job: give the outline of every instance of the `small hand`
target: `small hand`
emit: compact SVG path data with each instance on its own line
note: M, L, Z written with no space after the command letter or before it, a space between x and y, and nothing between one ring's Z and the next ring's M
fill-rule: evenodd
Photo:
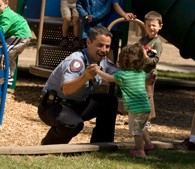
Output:
M95 69L96 73L97 73L102 70L102 67L97 65L95 65Z

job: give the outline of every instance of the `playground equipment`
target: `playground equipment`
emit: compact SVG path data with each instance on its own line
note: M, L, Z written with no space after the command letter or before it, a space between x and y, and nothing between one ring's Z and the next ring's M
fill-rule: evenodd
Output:
M37 50L36 61L35 65L30 66L29 71L33 74L39 76L45 77L47 78L55 67L67 56L75 50L76 49L74 49L70 47L66 48L62 48L58 46L62 39L62 33L61 29L62 25L62 21L60 13L60 0L55 1L53 0L43 0L38 2L36 1L29 0L25 0L23 1L24 5L24 9L22 13L22 14L27 20L32 30L35 34L38 40L37 41ZM69 33L68 38L69 36L70 46L73 38L72 26L70 26Z
M30 73L37 75L37 76L48 77L54 68L67 56L75 50L70 47L68 48L63 48L57 47L62 39L62 34L61 30L62 22L60 12L60 0L44 0L40 1L26 0L18 0L17 6L20 12L27 20L32 30L35 34L37 38L37 48L36 63L29 68ZM163 37L178 48L179 48L181 56L184 58L190 58L195 59L195 52L193 48L193 43L192 43L195 38L195 12L193 8L195 4L195 1L191 0L188 1L184 0L168 0L160 1L152 0L148 1L142 0L128 0L127 3L128 10L136 14L138 19L143 20L144 15L149 11L153 10L157 11L162 14L164 26L160 33ZM72 27L70 25L69 38L71 44L73 35L72 31ZM124 42L122 46L124 46L126 42L126 39L121 41ZM128 29L124 29L124 33L128 32ZM16 1L12 0L11 4Z
M29 68L30 73L37 75L37 76L48 77L54 68L67 56L75 50L70 47L65 49L58 47L59 44L62 39L62 34L61 30L62 22L60 12L60 0L44 0L40 1L24 0L18 0L18 3L21 7L21 13L27 20L31 28L34 32L37 37L37 48L36 63ZM179 48L181 56L184 58L190 58L195 59L195 52L193 48L193 43L191 43L195 38L195 12L193 8L195 2L192 0L187 1L183 0L168 0L160 1L152 0L148 1L140 0L132 0L127 2L127 6L132 9L130 11L137 15L137 17L142 21L144 16L148 11L153 10L157 11L162 14L164 26L160 33L163 37L178 48ZM71 44L73 35L72 31L72 27L70 25L69 38ZM128 30L123 31L127 32Z
M27 20L32 30L35 34L37 38L37 47L36 64L32 66L31 65L29 69L30 73L31 73L35 75L44 77L48 77L52 71L64 58L70 54L75 50L71 47L73 39L73 37L72 24L70 27L68 36L70 44L69 43L70 47L66 48L59 47L59 45L62 39L62 21L60 11L60 0L45 0L39 1L25 0L24 3L24 7L25 7L22 13L23 15Z
M133 19L132 17L132 19L128 21L123 18L119 18L115 20L111 23L110 24L108 27L108 30L111 30L113 26L122 22L129 22L128 28L129 27L130 27L131 22L132 23L136 24L137 27L138 25L137 31L139 28L141 32L140 34L142 37L146 35L145 29L144 26L144 22L138 19ZM119 47L118 52L119 54L121 50L124 45L124 43L122 46L122 39L119 39Z
M18 3L23 4L22 14L27 20L31 28L34 32L37 37L38 41L37 46L37 52L36 61L35 65L30 66L29 71L35 75L44 77L48 77L54 68L67 56L75 50L71 48L62 48L58 47L59 44L62 38L61 28L62 24L60 13L60 0L44 0L40 1L24 0L19 0ZM162 14L164 26L160 33L165 39L177 47L180 51L181 56L184 58L190 58L195 59L195 53L192 41L193 42L195 38L195 12L193 8L195 4L195 1L191 0L188 1L184 0L168 0L160 1L152 0L148 1L142 0L131 0L127 2L127 7L132 9L130 11L137 15L138 19L143 20L144 16L148 11L153 10L157 11ZM71 43L73 35L72 32L72 27L70 27L69 35L70 43ZM125 29L124 32L129 31ZM124 38L122 41L125 42Z
M0 31L0 40L1 44L0 49L0 125L2 125L2 123L4 111L5 104L7 91L8 82L9 66L9 60L7 50L6 44L2 31Z

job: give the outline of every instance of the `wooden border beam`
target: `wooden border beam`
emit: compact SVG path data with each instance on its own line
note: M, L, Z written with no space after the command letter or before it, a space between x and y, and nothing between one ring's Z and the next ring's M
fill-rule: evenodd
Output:
M78 153L84 152L88 152L106 150L114 150L126 148L133 149L134 147L134 143L132 142L104 142L100 143L93 143L71 144L67 144L47 145L27 146L0 146L0 155L29 155L58 154ZM155 148L166 149L173 149L175 143L173 142L165 142L153 141L152 143L154 144Z

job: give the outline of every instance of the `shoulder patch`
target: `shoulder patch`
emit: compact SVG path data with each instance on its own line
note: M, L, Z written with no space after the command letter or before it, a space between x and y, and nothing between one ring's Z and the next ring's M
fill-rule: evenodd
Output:
M71 61L73 62L70 63L70 71L73 72L78 72L82 70L83 66L82 62L79 60L75 59Z

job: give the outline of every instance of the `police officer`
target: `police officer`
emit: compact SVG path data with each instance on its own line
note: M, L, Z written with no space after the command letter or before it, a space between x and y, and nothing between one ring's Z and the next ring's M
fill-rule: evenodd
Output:
M113 95L108 93L100 92L99 87L101 86L102 80L95 72L95 65L99 64L103 70L111 74L112 74L119 70L114 65L110 63L106 56L109 52L112 36L112 34L104 27L97 26L91 30L87 39L87 48L85 48L81 51L76 51L62 61L54 70L45 84L41 97L41 102L38 108L38 113L41 120L51 127L46 135L42 140L41 145L54 144L62 144L67 143L83 129L84 121L86 121L96 117L96 125L93 130L90 142L114 142L114 135L117 106L117 98Z

